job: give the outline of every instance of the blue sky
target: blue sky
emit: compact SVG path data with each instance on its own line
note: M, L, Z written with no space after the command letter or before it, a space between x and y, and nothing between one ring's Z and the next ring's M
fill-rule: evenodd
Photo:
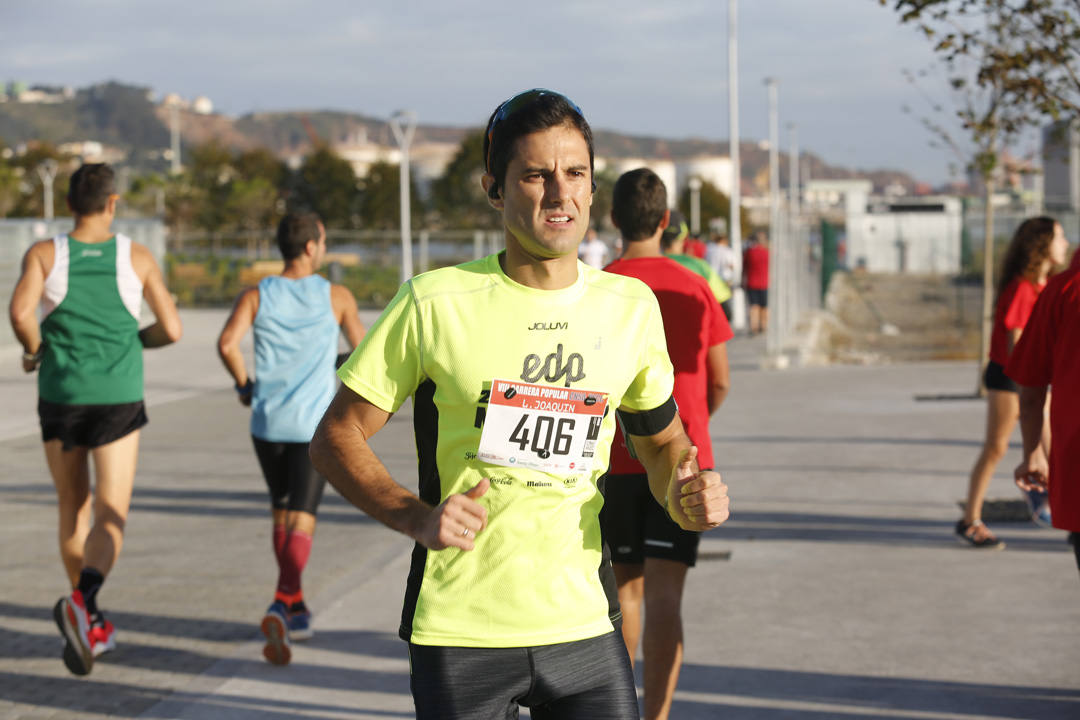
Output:
M540 85L565 92L581 106L594 127L636 134L721 139L728 137L727 66L727 3L722 0L641 1L555 0L528 3L437 0L282 2L278 0L166 3L127 0L7 2L0 9L5 41L0 45L0 79L80 86L108 79L150 86L160 93L209 96L221 113L240 114L255 110L342 109L383 117L400 108L414 109L422 122L481 126L496 103L519 90ZM935 183L945 180L958 158L933 147L918 118L932 111L926 97L948 104L949 96L939 75L914 88L901 73L932 66L930 43L875 0L742 0L739 4L741 133L744 140L768 136L765 76L778 77L782 147L787 148L787 123L797 124L800 145L832 164L866 169L893 167Z

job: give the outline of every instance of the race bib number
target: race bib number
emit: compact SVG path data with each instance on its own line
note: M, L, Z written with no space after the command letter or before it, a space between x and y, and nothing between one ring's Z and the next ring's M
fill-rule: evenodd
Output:
M488 463L511 467L523 467L555 474L568 475L588 471L592 467L595 450L607 404L607 394L603 393L494 379L492 385L477 457Z

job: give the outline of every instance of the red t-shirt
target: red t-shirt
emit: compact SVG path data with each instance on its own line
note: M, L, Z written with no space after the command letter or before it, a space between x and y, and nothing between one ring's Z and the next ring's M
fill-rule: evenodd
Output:
M1012 354L1006 369L1007 375L1021 385L1037 387L1052 385L1050 416L1051 442L1049 496L1053 526L1080 533L1080 269L1070 269L1052 278L1042 292L1025 329Z
M1045 285L1038 285L1023 277L1017 277L1010 282L1000 294L996 306L990 346L989 359L1003 367L1007 364L1009 356L1008 335L1011 330L1024 328L1026 324L1040 292Z
M707 355L709 348L733 338L733 333L706 280L666 256L617 260L606 267L606 271L640 279L652 289L657 298L664 321L668 353L674 367L675 378L673 395L679 409L679 414L688 436L698 448L698 463L701 468L712 468L714 463L708 428L709 417L707 403L708 381ZM643 474L644 467L630 456L621 432L615 436L611 454L611 473L616 474Z
M705 259L707 247L704 242L696 238L690 237L685 240L684 249L685 253L700 259Z
M743 256L743 266L744 284L746 288L757 290L767 290L769 285L769 252L767 247L755 244L745 250Z

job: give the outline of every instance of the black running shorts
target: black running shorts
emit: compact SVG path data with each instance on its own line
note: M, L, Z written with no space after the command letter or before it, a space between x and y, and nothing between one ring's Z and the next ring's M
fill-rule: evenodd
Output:
M768 289L759 289L747 288L746 292L748 303L751 306L767 307L768 303Z
M489 720L518 717L518 706L529 707L533 720L635 720L639 717L637 699L629 658L620 633L612 632L594 638L572 642L524 648L479 648L409 645L411 686L418 720Z
M272 507L276 510L300 511L316 515L324 489L326 480L316 472L309 458L309 443L271 442L252 436L256 454L269 490Z
M998 363L993 361L989 361L986 367L983 378L985 387L989 390L1007 391L1008 392L1019 393L1019 385L1006 375L1002 366Z
M148 421L143 401L119 404L99 405L80 405L53 403L39 398L38 409L43 442L60 439L64 451L77 447L97 448L115 441L146 425Z
M684 530L670 519L650 491L647 476L641 475L609 475L604 479L603 490L605 500L600 516L603 539L610 549L612 563L642 564L646 557L679 561L690 567L695 565L700 537L699 533Z

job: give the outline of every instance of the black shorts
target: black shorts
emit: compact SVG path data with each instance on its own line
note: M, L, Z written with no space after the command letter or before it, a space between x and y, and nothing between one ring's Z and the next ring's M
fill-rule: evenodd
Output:
M115 441L146 425L148 421L143 401L118 404L94 405L61 404L39 399L38 410L43 442L60 439L64 451L77 447L97 448Z
M518 717L518 706L529 707L533 720L635 720L639 717L637 699L629 658L620 633L612 632L597 637L573 642L522 648L480 648L409 645L411 687L418 720L487 720Z
M269 490L272 507L277 510L301 511L315 515L321 500L326 480L316 472L309 458L309 443L271 442L252 436L256 454Z
M732 318L733 314L733 301L730 297L729 299L720 304L726 319L730 322Z
M1073 547L1076 559L1078 570L1080 570L1080 532L1070 532L1067 538L1069 543L1073 545Z
M1019 393L1019 385L1006 375L1002 366L998 363L993 361L989 361L984 372L983 381L986 389Z
M768 289L759 289L747 288L746 292L749 305L756 306L767 307L768 303Z
M647 475L608 475L604 480L603 492L605 499L600 518L603 539L610 549L612 563L642 564L646 557L678 561L692 568L696 563L700 533L684 530L671 520L649 490Z

